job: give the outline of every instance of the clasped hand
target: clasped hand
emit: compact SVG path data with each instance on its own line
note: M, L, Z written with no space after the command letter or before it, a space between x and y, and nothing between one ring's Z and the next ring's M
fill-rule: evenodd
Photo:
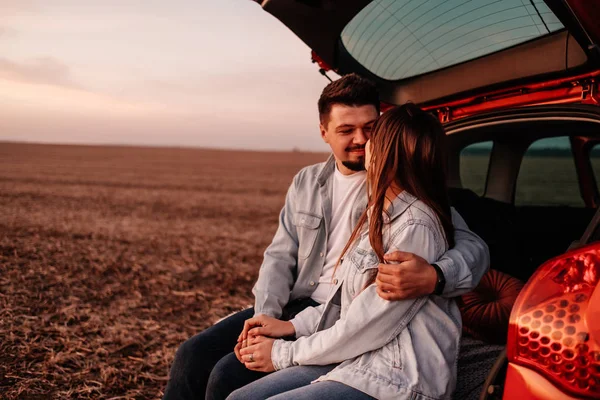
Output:
M277 338L294 335L295 331L292 323L288 321L283 321L264 315L259 315L245 321L244 327L242 332L239 336L234 351L239 361L245 365L248 369L263 372L270 372L274 371L274 367L272 363L271 356L272 347L276 337Z
M392 264L380 264L376 280L377 292L381 298L390 301L395 301L429 295L434 291L437 280L436 270L424 259L411 253L397 251L385 256L386 262ZM239 361L249 369L264 372L274 372L271 356L274 338L278 338L295 335L294 325L288 321L283 321L264 315L259 315L245 321L244 327L234 351Z

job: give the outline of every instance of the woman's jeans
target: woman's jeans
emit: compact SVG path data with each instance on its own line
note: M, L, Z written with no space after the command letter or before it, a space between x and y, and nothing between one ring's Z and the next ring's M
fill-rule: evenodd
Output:
M338 382L326 381L311 384L312 381L332 370L337 364L324 366L296 366L274 372L231 393L227 400L301 400L326 399L355 400L370 400L374 398L363 392Z
M163 399L168 400L203 399L207 393L212 398L225 398L233 391L267 374L249 370L238 361L233 352L237 339L243 328L244 322L254 315L254 309L250 308L230 316L184 342L177 350L170 372L170 379L167 385ZM292 301L284 308L282 320L290 319L309 306L318 306L317 302L309 298ZM215 367L219 362L219 368Z

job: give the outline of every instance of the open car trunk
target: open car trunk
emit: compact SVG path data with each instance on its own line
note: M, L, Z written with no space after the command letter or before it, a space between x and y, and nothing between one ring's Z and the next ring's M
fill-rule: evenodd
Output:
M322 69L344 74L355 72L372 80L378 85L382 101L390 105L411 101L437 113L448 133L450 200L469 225L490 246L491 270L531 283L533 276L547 258L563 254L571 244L582 236L598 205L598 188L589 158L590 144L600 143L598 79L600 75L600 1L586 0L255 0L290 29L313 50L313 58ZM583 205L579 206L515 204L515 196L520 167L527 150L536 139L569 136ZM458 362L458 381L454 398L473 399L489 394L498 399L505 379L507 356L499 342L477 340L483 332L472 329L463 336ZM460 152L467 144L494 140L488 163L483 194L479 195L463 187L460 174ZM500 285L482 288L476 308L482 310L506 294ZM490 313L485 310L470 323L489 322ZM508 320L500 320L489 324L496 331L509 326ZM526 387L513 379L508 385L513 393ZM556 378L548 385L557 392ZM462 309L464 328L469 324ZM517 348L514 344L508 346L509 354ZM503 338L517 337L502 333Z
M257 0L263 8L281 21L312 49L321 63L341 74L356 72L377 82L384 103L401 104L410 101L432 108L446 106L462 107L494 100L491 109L517 105L579 101L590 92L590 81L595 95L595 79L600 71L600 23L600 2L579 0L512 0L495 1L431 0L427 1L405 0ZM447 113L444 123L455 117L467 115L463 108L462 113ZM595 96L588 96L590 101L595 101Z

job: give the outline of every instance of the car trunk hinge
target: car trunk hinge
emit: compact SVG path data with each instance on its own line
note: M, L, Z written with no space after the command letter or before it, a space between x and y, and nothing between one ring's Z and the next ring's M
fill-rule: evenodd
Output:
M450 122L451 118L451 110L448 106L443 108L437 109L438 117L441 123L446 123Z
M600 100L597 96L597 85L594 78L586 80L577 83L581 86L581 101L585 103L599 104Z
M327 75L327 71L331 70L332 68L326 63L317 55L315 51L311 51L311 59L312 63L316 63L319 67L319 73L329 80L329 82L332 82L332 79Z

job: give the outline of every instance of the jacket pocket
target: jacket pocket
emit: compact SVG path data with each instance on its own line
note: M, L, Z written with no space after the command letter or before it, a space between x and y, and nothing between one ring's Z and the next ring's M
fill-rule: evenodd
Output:
M347 290L352 298L356 296L370 283L374 282L376 276L378 271L379 260L375 252L371 249L367 250L357 247L352 252L350 255L350 262L353 266L348 266L349 270L346 272L349 278Z
M352 252L350 256L352 263L359 273L363 273L371 269L377 268L379 264L379 259L376 254L372 249L367 250L359 247L356 247Z
M402 378L403 374L399 371L402 369L401 350L397 335L396 337L380 348L371 352L366 353L359 357L359 358L363 359L357 363L356 367L375 375L381 379L399 386L405 385Z
M298 239L299 243L298 254L298 259L305 259L309 257L312 252L315 243L319 232L319 227L322 221L322 217L309 213L303 212L296 212L294 223L297 229Z

